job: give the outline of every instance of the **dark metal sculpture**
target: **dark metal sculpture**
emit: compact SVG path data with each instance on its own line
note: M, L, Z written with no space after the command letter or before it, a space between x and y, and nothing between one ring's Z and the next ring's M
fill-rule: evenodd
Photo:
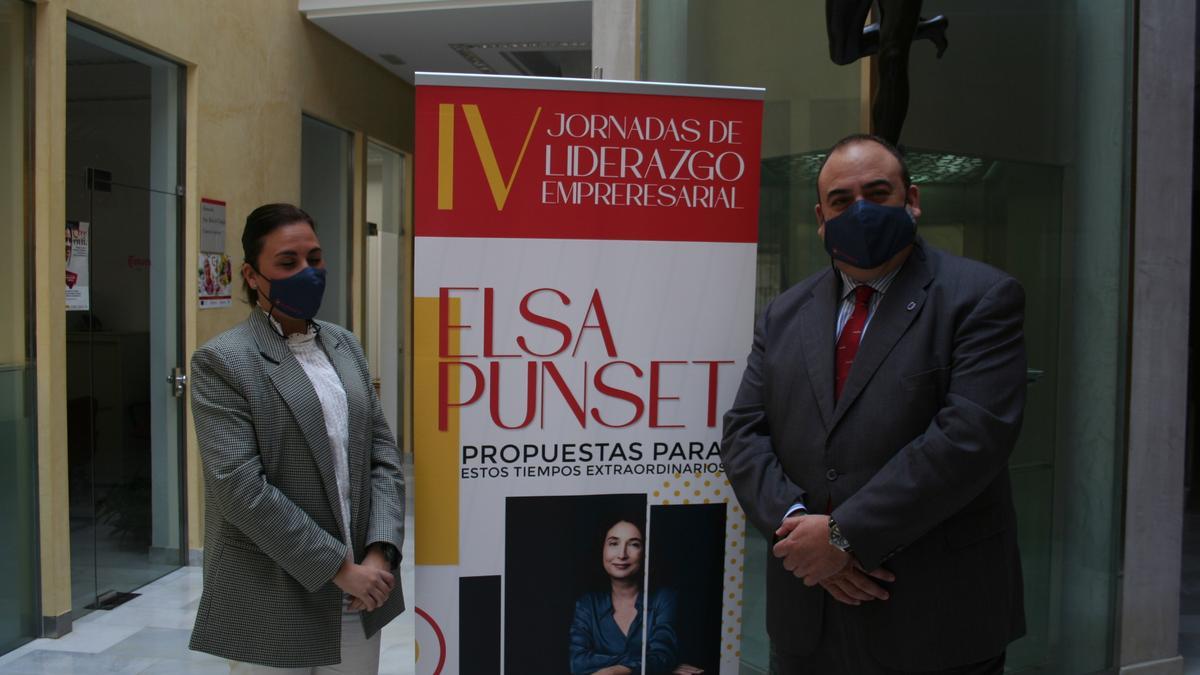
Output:
M912 41L928 39L936 45L939 59L949 44L945 35L949 20L941 14L927 20L920 17L921 0L826 0L827 27L831 60L840 65L846 65L866 56L877 55L879 82L872 111L874 133L897 145L907 111L909 95L908 60ZM863 27L872 3L877 3L879 21Z

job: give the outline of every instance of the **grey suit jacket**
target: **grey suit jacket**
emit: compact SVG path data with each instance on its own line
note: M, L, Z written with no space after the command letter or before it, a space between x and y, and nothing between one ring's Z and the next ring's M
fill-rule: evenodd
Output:
M349 413L349 465L352 541L344 542L339 523L339 499L333 460L319 399L304 370L262 312L254 309L247 320L208 342L194 354L191 364L191 400L205 480L206 518L203 590L190 647L228 658L277 667L302 667L339 664L343 592L331 581L345 559L348 546L360 563L370 543L385 542L403 550L405 491L402 462L372 386L365 356L352 333L336 325L319 321L319 341L344 385ZM399 583L383 607L363 615L364 633L371 636L405 608Z
M830 268L781 293L760 316L740 389L725 422L722 453L726 471L749 520L771 541L789 506L802 499L810 513L832 513L864 568L888 567L896 576L887 601L870 601L845 611L860 626L875 660L894 669L913 671L944 669L997 657L1024 629L1022 582L1007 461L1019 433L1024 404L1026 364L1023 331L1024 292L1013 278L991 267L933 249L919 241L872 316L840 400L834 401L834 349L841 280ZM768 629L776 649L795 654L812 653L821 638L824 589L807 587L768 555Z

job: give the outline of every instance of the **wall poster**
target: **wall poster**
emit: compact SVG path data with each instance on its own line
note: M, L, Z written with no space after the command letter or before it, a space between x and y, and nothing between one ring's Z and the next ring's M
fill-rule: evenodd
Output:
M66 277L66 290L65 295L67 311L86 311L90 309L89 237L90 223L78 221L67 221L65 233Z
M414 315L414 413L418 674L503 673L510 675L589 673L617 664L644 673L669 673L685 664L709 674L738 672L744 519L723 472L719 451L721 415L733 400L751 341L754 306L762 102L761 89L584 80L418 73Z
M221 253L208 253L202 252L199 255L198 280L199 305L201 309L206 309L232 306L232 265L228 255Z

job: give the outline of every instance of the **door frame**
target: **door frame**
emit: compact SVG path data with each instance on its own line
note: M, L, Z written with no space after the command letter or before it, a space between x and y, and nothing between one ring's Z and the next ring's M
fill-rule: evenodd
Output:
M369 234L366 227L366 175L367 147L372 144L396 154L400 160L401 180L399 274L408 286L399 296L398 318L403 323L398 334L401 351L400 365L402 376L396 387L401 406L398 411L398 428L392 430L396 437L404 461L411 457L412 367L412 308L413 234L412 215L413 193L413 154L375 137L363 134L362 157L363 193L356 197L356 202L363 204L363 228L357 247L361 248L364 264L360 291L362 299L362 339L367 340L374 339L367 333L372 324L379 321L379 317L369 317L368 288L371 282L370 275L377 271L370 269L367 259L368 240Z

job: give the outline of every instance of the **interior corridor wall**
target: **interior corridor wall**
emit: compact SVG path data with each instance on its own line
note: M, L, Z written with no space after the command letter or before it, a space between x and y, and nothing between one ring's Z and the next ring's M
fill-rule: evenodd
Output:
M68 18L187 65L184 280L185 360L197 346L243 319L248 308L237 301L231 308L198 310L194 266L198 253L199 200L203 196L227 202L226 252L237 263L241 261L240 228L249 210L264 202L300 200L301 119L304 112L407 151L413 149L413 88L302 17L294 0L209 0L203 3L176 0L137 4L121 0L41 0L36 8L35 119L36 289L39 472L43 617L61 617L70 611L66 460L64 263L61 242L64 214L66 32ZM202 480L189 416L187 463L189 549L200 549L203 539ZM354 223L355 248L362 248L362 222ZM361 221L363 209L356 208L356 221ZM361 264L349 274L361 276ZM356 171L366 160L356 157ZM361 250L351 260L361 260Z

